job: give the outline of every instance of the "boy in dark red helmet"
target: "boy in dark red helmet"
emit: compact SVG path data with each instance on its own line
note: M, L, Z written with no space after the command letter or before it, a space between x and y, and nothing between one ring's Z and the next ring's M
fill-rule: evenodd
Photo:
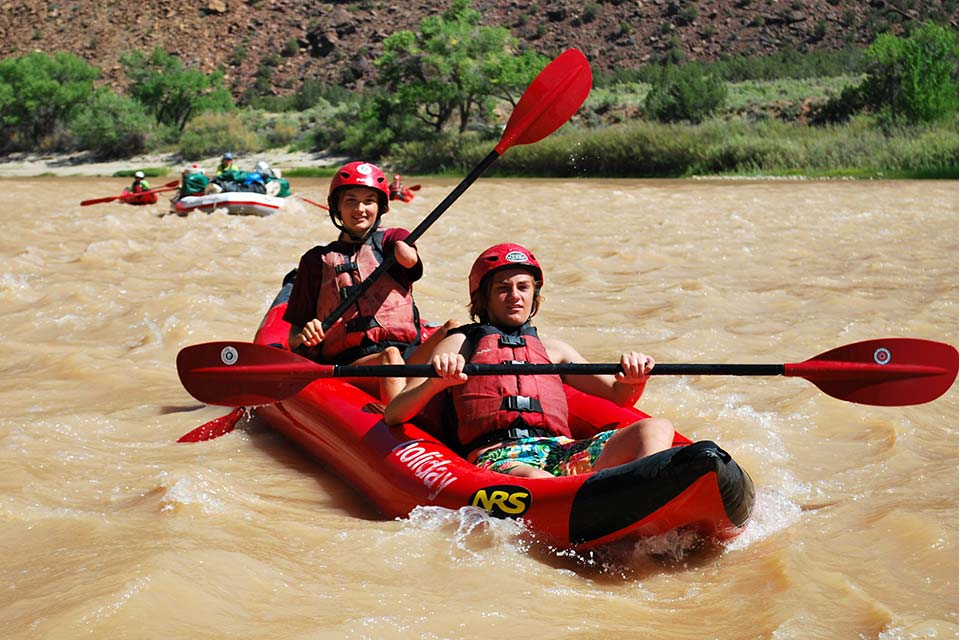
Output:
M507 361L520 361L532 364L587 362L571 345L559 340L540 337L529 321L539 308L543 271L532 253L518 244L500 244L487 249L475 261L469 277L471 315L480 322L451 330L433 351L432 362L440 377L410 380L405 389L386 407L384 418L387 424L397 424L415 417L439 391L448 391L456 416L458 445L469 461L481 467L507 474L531 477L547 477L587 472L623 464L672 447L674 432L671 422L662 418L647 418L621 429L603 432L584 440L573 440L570 431L563 383L623 406L631 406L639 400L654 362L652 357L630 351L619 359L623 372L615 375L544 376L540 375L467 376L462 372L466 363L495 364Z
M328 196L329 214L332 222L340 231L339 239L326 245L314 247L301 257L284 320L291 324L290 347L306 351L309 356L321 362L341 364L402 364L420 342L420 323L412 292L413 283L422 276L422 265L415 247L405 242L409 232L400 228L379 229L381 218L389 210L388 183L382 171L374 165L366 162L351 162L340 168L331 181ZM324 333L322 323L356 285L364 280L392 252L397 262L378 278L345 314ZM404 380L397 378L382 378L379 383L380 397L385 403L403 388ZM441 339L448 323L438 331L435 340ZM356 384L369 387L371 381L361 380Z

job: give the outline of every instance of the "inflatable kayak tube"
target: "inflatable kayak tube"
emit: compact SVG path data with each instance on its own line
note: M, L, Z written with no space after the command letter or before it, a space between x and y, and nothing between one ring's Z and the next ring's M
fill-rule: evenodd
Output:
M156 204L159 198L158 193L149 191L138 193L134 193L125 191L121 199L124 203L134 205L147 205Z
M210 213L217 209L226 209L230 215L243 215L266 216L276 213L284 203L286 199L252 192L224 192L215 194L209 194L198 196L186 196L174 201L171 210L179 215L186 215L194 211L199 211Z
M673 448L632 463L589 474L551 478L520 478L476 468L415 422L389 428L382 420L382 406L376 399L340 378L315 380L296 395L281 402L256 408L256 415L357 489L387 518L405 517L418 505L440 506L455 510L466 505L476 506L498 517L519 518L542 540L563 547L592 547L621 539L661 535L679 528L694 530L706 538L722 540L737 536L747 524L755 500L752 480L728 453L711 441L693 442L677 433ZM585 437L602 430L627 426L646 415L635 409L622 407L567 387L571 427L576 437ZM286 347L289 325L281 319L293 284L290 276L264 318L254 341L263 344Z

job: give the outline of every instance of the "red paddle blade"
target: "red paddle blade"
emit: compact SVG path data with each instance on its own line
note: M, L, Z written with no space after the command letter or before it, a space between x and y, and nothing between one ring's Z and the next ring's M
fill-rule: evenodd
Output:
M539 141L559 128L579 109L589 94L592 84L592 74L589 64L583 54L578 49L568 49L549 63L531 83L519 101L508 122L503 135L495 150L500 155L515 144L529 144Z
M839 347L821 354L804 362L784 365L784 376L802 376L831 396L850 402L880 406L902 406L926 403L939 398L953 385L958 373L958 351L952 345L927 340L903 338L890 338L865 341Z
M209 421L180 437L176 442L197 442L211 440L231 432L235 427L237 423L244 414L244 407L238 407L228 414Z
M177 367L182 385L193 397L205 403L226 406L252 406L268 404L293 395L315 379L333 376L333 366L318 364L283 349L242 342L212 342L186 347L180 351L177 358Z
M81 206L87 206L102 203L111 202L123 197L124 196L110 196L112 197L107 197L85 200L80 203Z

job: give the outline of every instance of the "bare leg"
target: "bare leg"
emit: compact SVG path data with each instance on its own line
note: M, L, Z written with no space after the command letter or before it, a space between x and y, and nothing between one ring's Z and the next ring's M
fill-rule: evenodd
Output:
M382 378L349 378L349 382L371 395L378 396L385 405L405 387L406 378ZM354 365L365 365L404 364L400 351L395 347L388 347L384 351L364 356L350 364Z
M673 442L674 434L674 429L670 421L664 418L647 418L619 430L612 435L606 443L602 452L594 465L595 471L627 463L670 448Z
M384 377L379 378L380 384L380 398L383 403L388 403L397 395L402 391L406 383L406 379L393 377L390 378ZM399 350L395 347L389 347L380 353L379 365L402 365L404 362Z
M434 348L446 336L448 331L459 326L459 322L453 319L449 319L414 350L407 362L410 364L425 364L429 362Z

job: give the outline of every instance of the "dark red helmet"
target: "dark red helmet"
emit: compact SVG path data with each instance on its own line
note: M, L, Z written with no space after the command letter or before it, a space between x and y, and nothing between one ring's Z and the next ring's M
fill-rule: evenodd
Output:
M369 187L378 190L379 211L381 215L389 210L389 189L386 177L381 169L375 165L361 161L346 164L339 168L331 181L328 196L328 204L331 217L339 228L337 218L339 214L337 193L339 189L358 186Z
M469 277L469 287L471 299L480 288L483 278L490 273L498 269L514 267L526 267L533 275L539 289L543 283L543 275L541 267L532 252L519 244L503 243L491 247L482 252L475 261L471 269Z

